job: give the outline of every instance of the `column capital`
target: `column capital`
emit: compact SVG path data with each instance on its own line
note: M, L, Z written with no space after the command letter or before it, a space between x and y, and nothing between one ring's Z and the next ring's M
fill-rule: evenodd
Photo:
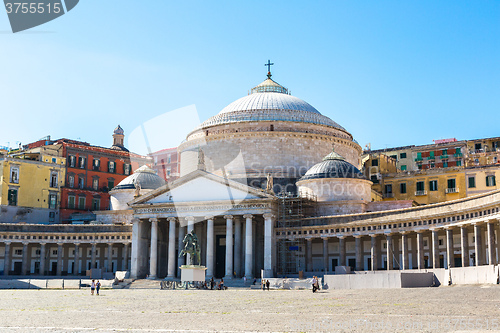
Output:
M59 246L63 246L65 244L60 242L56 244Z
M346 237L347 236L341 235L339 236L335 236L339 239L340 239L344 240Z
M7 246L10 246L12 242L11 240L7 240L5 242L4 240L4 244Z
M132 219L132 223L135 224L133 223L137 223L141 222L140 218L135 217L135 218Z
M80 246L82 244L79 242L75 242L74 245L76 247Z
M22 242L23 246L27 246L30 242L26 241L24 241Z
M158 219L156 218L149 218L149 221L152 223L157 223L158 221Z
M174 222L174 223L178 220L174 217L169 217L166 219L170 222Z
M313 238L312 237L311 237L304 238L307 240L305 241L312 242Z
M374 238L375 238L379 235L377 234L369 234L369 237Z
M195 218L194 216L187 216L183 219L185 219L185 221L189 223L190 221L191 223L194 222Z
M232 215L224 215L224 219L229 220L229 219L233 219L235 217Z
M489 223L495 223L499 222L499 219L495 218L491 218L486 221Z
M212 215L207 215L209 216L205 216L204 219L207 220L214 220L214 216Z
M364 235L353 235L354 238L359 239Z
M275 217L275 215L271 213L264 213L263 216L265 219L271 219Z
M113 243L107 243L108 246L111 247L115 244Z
M330 237L329 237L324 236L320 238L324 241L328 241Z
M246 219L253 219L254 216L251 214L246 214L242 216Z

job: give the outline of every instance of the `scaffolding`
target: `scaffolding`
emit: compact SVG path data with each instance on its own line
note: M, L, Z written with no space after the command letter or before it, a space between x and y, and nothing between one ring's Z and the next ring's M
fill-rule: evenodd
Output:
M314 216L316 197L311 196L305 197L299 197L284 194L286 195L279 196L278 215L277 227L284 233L284 237L278 240L277 249L278 250L277 257L278 260L277 271L278 276L284 277L298 275L299 271L303 271L306 267L301 267L305 264L302 238L296 236L296 228L301 227L303 218L309 216Z

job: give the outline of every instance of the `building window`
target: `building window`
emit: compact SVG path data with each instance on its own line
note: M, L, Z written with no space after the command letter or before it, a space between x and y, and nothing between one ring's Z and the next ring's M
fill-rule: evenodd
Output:
M425 185L424 181L418 181L416 184L416 186L417 192L421 192L425 191Z
M55 212L49 212L49 222L54 222L55 220ZM36 253L39 255L40 255L40 253ZM37 252L39 251L38 249Z
M401 165L401 171L406 171L407 169L407 165Z
M374 166L378 166L379 165L378 160L379 159L372 159L371 163L373 167Z
M85 208L86 198L82 196L81 195L78 199L78 207L80 210L84 210Z
M423 157L422 159L422 152L417 152L417 156L416 160L418 161L422 161Z
M75 167L76 165L76 156L71 155L71 156L68 157L68 163L69 167Z
M457 160L456 163L457 166L461 166L462 165L462 161L461 160Z
M392 184L386 184L385 187L385 193L388 194L392 194Z
M11 167L10 172L10 183L14 183L18 184L19 182L19 167L15 166L16 167Z
M123 166L124 170L124 174L126 175L130 175L131 168L130 164L125 163Z
M430 154L429 159L435 159L435 152L434 151L430 151Z
M99 171L100 167L100 160L98 159L93 159L93 170L95 171Z
M167 168L166 172L167 176L170 176L171 175L171 171L170 167L168 168Z
M109 179L108 182L108 190L111 190L114 186L114 179Z
M98 191L99 187L99 180L100 179L97 178L93 179L93 189L94 191Z
M379 182L377 175L372 175L371 174L370 179L374 184L378 184Z
M79 177L78 182L78 187L81 189L83 189L85 184L84 179L83 177Z
M496 182L495 175L488 175L486 178L486 186L490 187L491 186L496 186Z
M403 194L407 193L406 184L407 183L400 183L400 193Z
M59 187L58 186L58 173L56 171L52 171L51 173L50 182L50 187L55 188Z
M75 176L72 175L68 176L68 184L70 188L73 188L74 186L74 177Z
M98 198L93 198L92 203L92 209L95 210L99 210L100 208L100 199Z
M85 169L86 167L86 158L84 157L79 157L78 167L82 169Z
M68 197L68 208L73 209L75 208L75 196L71 195L69 196Z
M167 164L170 164L171 162L171 154L168 154L167 157Z
M8 205L11 206L17 206L18 189L9 189L8 192Z
M469 178L468 176L468 188L475 188L476 186L475 182L475 178L474 176L470 176Z
M108 164L108 172L111 173L115 173L115 162L111 161L109 161Z
M456 187L456 179L448 179L447 183L448 187L448 189L455 189Z
M481 150L481 143L476 143L475 146L475 150L477 151Z
M435 168L435 163L430 163L430 168Z
M397 155L391 155L389 156L397 161Z
M400 159L404 159L407 158L407 153L400 153Z
M443 162L443 167L446 168L448 167L448 162Z
M49 197L49 209L56 209L57 207L57 194L50 194Z

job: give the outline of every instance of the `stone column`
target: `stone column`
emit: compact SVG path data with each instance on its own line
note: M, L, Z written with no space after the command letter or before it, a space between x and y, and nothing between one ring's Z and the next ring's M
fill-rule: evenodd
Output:
M312 238L307 238L306 241L307 241L306 252L306 270L307 272L311 272L313 271L312 252Z
M123 250L122 257L123 255L122 262L122 270L127 271L128 271L129 267L128 266L128 249L130 245L129 243L125 243L124 245L123 243Z
M45 255L46 249L46 245L45 243L41 243L40 246L40 264L39 268L40 270L39 274L43 276L44 274L45 276L45 264L46 260Z
M207 240L206 247L207 245L206 252L207 278L212 278L214 275L214 246L215 242L214 237L214 216L206 216L205 218L207 221Z
M176 270L175 266L175 262L176 258L175 259L176 233L176 220L173 216L168 218L169 224L169 231L168 254L168 260L167 277L170 278L174 278Z
M245 234L245 276L249 279L253 278L253 223L252 218L253 220L253 215L248 214L243 216L246 220L245 229L246 236Z
M150 218L149 220L151 223L151 233L150 256L149 279L156 279L157 275L157 266L158 252L157 254L158 248L158 219L156 218Z
M329 239L327 238L323 238L323 252L324 270L325 274L327 274L329 270L329 258L328 247L328 243Z
M417 235L417 268L420 269L424 269L425 267L424 249L423 238L423 233L421 232L417 232L416 237Z
M10 241L6 242L5 241L5 245L4 264L4 275L7 276L9 275L10 269L11 253L10 249L11 243Z
M63 243L58 243L57 258L57 276L61 276L62 275L63 257Z
M470 265L469 256L469 247L468 236L467 227L463 225L460 229L461 233L461 249L462 263L462 267L467 267Z
M96 259L96 243L92 243L91 252L91 269L95 269Z
M108 245L108 249L107 272L113 272L112 259L112 253L113 243L109 243Z
M410 269L409 268L409 264L408 245L408 235L405 231L401 236L401 240L402 258L402 265L401 269L406 270Z
M474 228L475 246L475 265L478 266L483 265L482 243L482 230L481 225L477 224L474 224Z
M74 268L72 274L75 275L79 275L79 260L80 262L79 253L79 243L75 243L75 247L74 252L75 250L74 259Z
M387 270L393 270L393 251L392 246L393 248L393 242L392 235L386 235L387 241Z
M29 266L28 255L28 242L23 242L23 252L22 271L22 275L27 275Z
M340 236L339 239L339 265L342 266L346 266L346 251L345 236Z
M400 260L399 251L399 236L398 238L395 234L394 237L392 239L392 250L391 248L392 253L393 265L393 269L398 269L398 270L402 269Z
M454 252L453 235L453 231L451 228L447 228L446 231L446 246L447 260L448 268L450 268L454 267Z
M496 259L496 255L495 234L495 224L492 222L488 222L487 225L488 245L488 264L491 265L495 265L497 264Z
M440 268L439 251L439 245L438 234L438 230L433 230L431 231L432 237L432 246L433 268Z
M271 272L273 268L272 266L273 260L273 255L272 257L273 249L273 229L274 231L273 221L274 215L270 213L267 213L262 215L265 219L264 230L264 269L269 272Z
M235 240L234 249L234 270L236 274L236 278L241 276L241 253L242 233L241 222L239 218L240 217L236 217L234 221L235 225L234 224L235 229L234 231L235 237L234 235Z
M363 245L362 241L361 236L355 236L355 251L356 263L355 267L356 271L362 271L363 269L363 255L362 257L363 251Z
M379 249L377 235L373 234L371 236L370 234L371 240L371 259L370 257L371 263L371 270L374 271L378 270L379 268L378 255L379 257Z
M139 274L139 255L140 251L139 247L140 247L142 243L140 240L141 235L140 231L140 219L134 218L132 221L132 236L131 259L131 272L130 277L133 279L137 279Z
M185 238L186 227L181 227L183 226L179 225L178 234L178 253L180 254L183 249L184 243L183 245L184 236ZM185 264L185 256L180 256L182 257L178 257L178 266L181 266ZM177 268L177 276L180 277L181 275L181 273L180 268Z
M233 216L231 215L225 215L224 217L226 220L226 250L225 275L224 279L232 279L233 275Z

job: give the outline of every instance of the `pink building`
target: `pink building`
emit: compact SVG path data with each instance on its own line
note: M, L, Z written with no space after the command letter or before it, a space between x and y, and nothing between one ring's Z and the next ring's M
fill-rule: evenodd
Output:
M179 174L180 156L177 151L177 147L173 148L169 148L154 152L147 155L153 159L153 164L152 169L157 171L158 176L162 177L165 181L172 181L179 178Z

